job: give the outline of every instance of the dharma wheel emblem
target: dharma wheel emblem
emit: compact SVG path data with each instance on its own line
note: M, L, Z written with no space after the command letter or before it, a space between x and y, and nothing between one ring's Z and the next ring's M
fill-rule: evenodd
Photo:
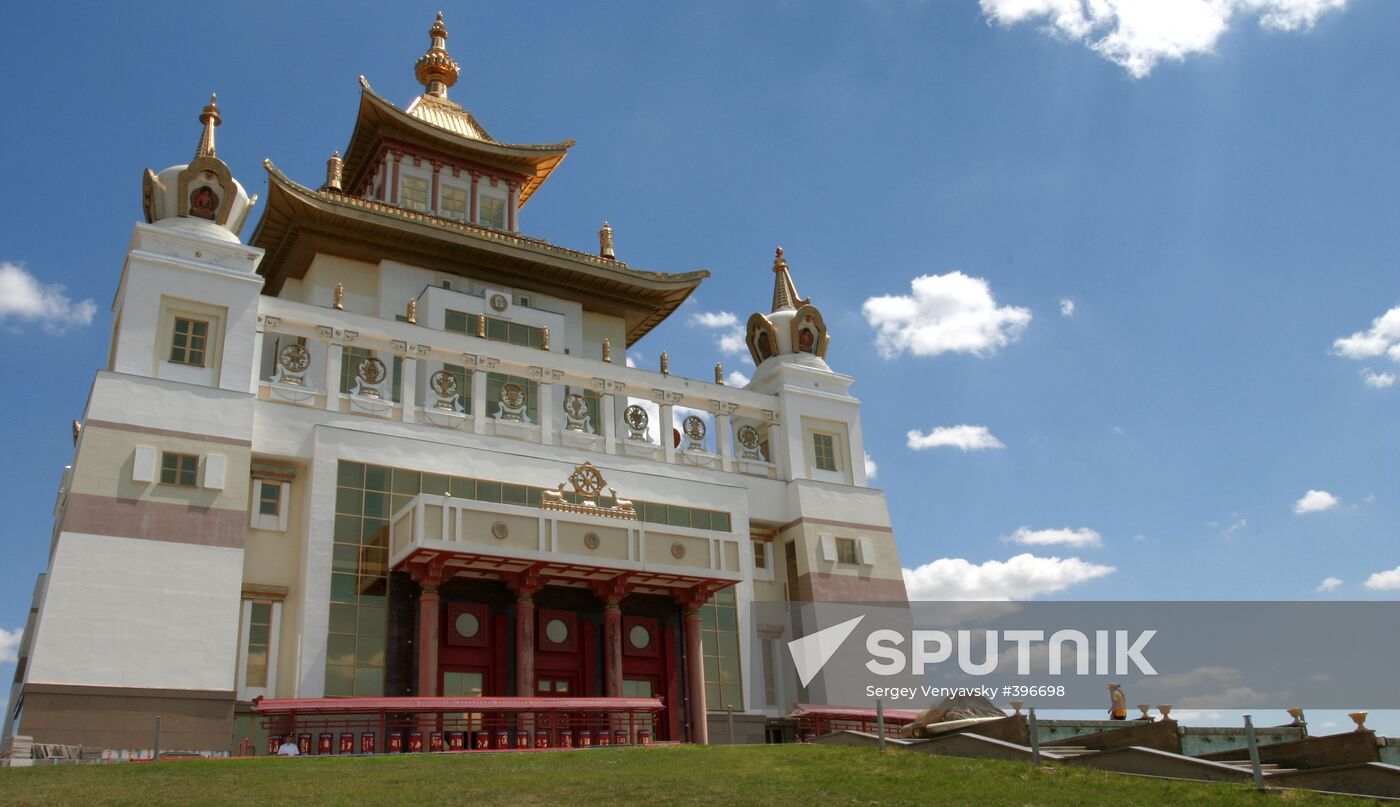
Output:
M490 305L492 309L498 312L504 311L508 306L508 300L504 295L497 293L490 298Z
M745 424L738 429L736 437L741 447L751 450L757 450L760 444L760 436L758 430L752 425Z
M440 370L432 374L430 381L430 385L433 391L439 396L445 398L449 398L457 393L458 389L458 383L455 376L447 371Z
M649 415L640 405L632 404L625 409L623 419L629 433L628 438L635 440L647 440L647 430L649 422Z
M585 463L577 467L568 480L578 494L587 497L597 497L605 487L605 481L598 469L589 463Z
M683 425L684 432L691 441L699 442L704 440L706 433L706 426L704 420L694 414L684 418Z
M580 394L573 393L566 397L564 404L564 410L571 418L582 419L587 418L588 414L588 408L586 399Z
M357 372L357 376L362 383L368 385L377 385L382 383L387 375L387 369L384 362L374 357L370 357L361 360Z
M501 401L509 408L513 409L523 407L525 403L525 389L519 384L513 382L504 384L501 389Z
M293 343L282 347L278 354L278 365L290 373L301 373L309 367L310 361L310 354L306 347L298 343Z

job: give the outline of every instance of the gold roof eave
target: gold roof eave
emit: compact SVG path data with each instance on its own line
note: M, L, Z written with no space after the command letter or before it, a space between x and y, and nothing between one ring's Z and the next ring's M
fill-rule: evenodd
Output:
M458 107L465 123L463 127L445 128L408 113L375 92L364 77L360 77L361 103L350 142L345 151L344 166L345 188L358 189L374 169L373 161L383 140L390 137L494 167L524 177L518 198L521 208L564 158L576 141L568 140L553 144L506 144L495 141L465 108ZM466 133L473 129L486 139L473 137ZM433 101L429 103L436 107L451 102Z
M666 273L632 268L625 264L514 233L499 231L338 193L315 190L292 181L267 160L268 202L249 243L267 251L258 271L268 278L267 293L277 294L286 280L301 277L318 251L373 262L398 254L408 262L459 276L466 265L476 278L584 302L587 308L624 318L629 347L676 310L710 273L703 269L682 273Z

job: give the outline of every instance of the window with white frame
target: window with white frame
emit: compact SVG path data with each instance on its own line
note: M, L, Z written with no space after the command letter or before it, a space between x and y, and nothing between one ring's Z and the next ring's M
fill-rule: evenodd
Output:
M252 486L251 518L250 526L255 529L278 531L286 531L288 522L290 483L274 479L254 478Z
M499 197L481 194L479 198L478 223L482 226L498 230L504 230L506 226L506 199Z
M468 198L466 189L450 185L441 185L439 192L439 214L444 217L465 221L468 213Z
M401 207L426 213L428 209L428 181L424 178L409 175L402 177L399 200Z
M241 635L237 680L239 700L249 700L261 696L266 698L275 697L278 644L282 603L274 599L250 598L242 600Z

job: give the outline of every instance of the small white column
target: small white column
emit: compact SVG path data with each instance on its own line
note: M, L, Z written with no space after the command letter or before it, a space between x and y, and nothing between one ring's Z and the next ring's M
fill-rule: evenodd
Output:
M599 423L604 440L604 449L606 454L615 454L617 450L617 434L616 397L611 394L604 394L599 396L600 408Z
M716 430L716 445L720 468L726 471L733 470L733 465L731 460L732 444L731 434L732 430L732 416L724 414L715 414L714 418Z
M785 434L781 425L776 423L770 423L768 427L768 448L770 456L766 459L776 466L777 477L781 480L788 480L792 478L791 467L788 461L788 454Z
M664 453L664 458L667 463L674 463L676 459L676 453L674 437L674 404L661 404L659 408L659 439L662 445Z
M325 381L325 409L338 412L340 408L340 382L343 354L343 347L338 344L331 344L327 346Z
M403 422L412 423L419 421L416 399L416 374L417 360L409 357L403 357L401 362L400 389L400 399Z
M250 391L256 396L260 386L263 360L264 331L260 328L255 331L255 337L253 347L251 367Z
M550 383L538 383L538 415L541 433L541 443L545 445L552 445L555 441L555 412L558 405L555 399L555 385Z
M487 394L487 372L478 366L472 373L471 380L472 394L471 406L472 424L472 431L477 434L484 434L488 407Z

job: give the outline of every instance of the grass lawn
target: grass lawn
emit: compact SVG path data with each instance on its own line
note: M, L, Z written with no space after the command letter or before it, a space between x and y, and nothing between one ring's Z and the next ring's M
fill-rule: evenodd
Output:
M1065 767L1034 769L1026 764L946 758L907 752L806 745L683 747L679 746L563 752L196 761L0 769L0 803L24 805L115 804L150 805L319 805L326 804L463 805L692 804L1015 805L1328 805L1360 805L1363 800L1303 793L1259 794L1243 786L1153 780Z

